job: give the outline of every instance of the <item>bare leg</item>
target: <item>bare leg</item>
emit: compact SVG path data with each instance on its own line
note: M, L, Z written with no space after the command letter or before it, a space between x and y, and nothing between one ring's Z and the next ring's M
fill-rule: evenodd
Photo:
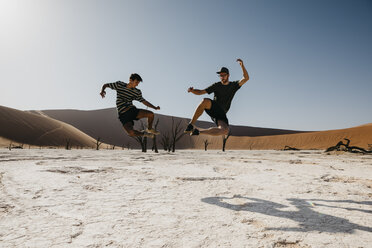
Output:
M212 105L211 99L205 98L203 100L198 106L195 111L192 119L190 123L193 125L194 125L197 120L203 113L205 109L210 109Z
M133 124L130 122L128 122L123 126L125 130L128 134L129 136L134 137L139 136L143 136L143 132L139 132L139 131L133 129Z
M222 120L218 120L218 127L208 128L210 129L199 130L200 134L215 136L228 135L229 129L228 125L223 121Z
M142 109L140 109L137 115L138 120L139 119L146 118L148 119L148 129L152 129L152 126L154 118L154 113L150 111Z

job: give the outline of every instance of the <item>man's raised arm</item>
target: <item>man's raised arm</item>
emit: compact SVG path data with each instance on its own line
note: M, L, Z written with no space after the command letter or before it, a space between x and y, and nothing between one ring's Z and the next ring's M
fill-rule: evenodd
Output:
M240 87L244 84L249 80L249 76L247 71L244 65L242 60L241 59L237 59L237 61L241 67L243 72L243 78L239 81L239 85Z

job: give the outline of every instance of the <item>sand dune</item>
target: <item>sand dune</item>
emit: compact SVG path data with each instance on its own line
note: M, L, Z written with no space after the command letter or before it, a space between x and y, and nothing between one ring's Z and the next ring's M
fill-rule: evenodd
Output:
M140 148L139 144L125 133L121 124L118 120L115 108L88 111L72 110L20 111L0 106L0 123L1 127L0 136L0 146L9 145L10 140L22 143L46 146L63 146L67 138L71 139L74 145L85 146L92 146L94 139L100 138L105 143L123 147ZM367 148L372 144L372 123L351 128L335 130L310 132L241 126L231 126L232 135L227 142L226 149L283 149L286 145L302 149L325 149L346 138L351 139L351 145ZM177 149L204 149L204 141L209 140L208 149L222 149L222 138L206 136L191 137L185 134L177 143ZM159 120L158 130L163 134L170 134L173 120L175 124L180 122L183 130L186 126L190 119L156 114L155 121ZM210 122L198 121L197 127L207 128L214 125ZM162 148L160 140L162 136L160 135L157 142L159 149ZM136 122L135 128L142 129L140 122ZM152 148L152 140L148 140L148 148Z
M324 149L336 144L339 141L345 138L349 138L352 145L368 148L368 144L372 144L372 124L367 124L356 127L346 129L312 132L275 129L244 126L231 126L232 136L228 139L226 149L283 149L285 145L296 147L302 149ZM101 137L107 143L119 145L130 143L132 147L139 147L137 143L123 132L121 124L117 119L117 115L115 107L108 109L87 111L73 110L44 110L42 113L71 124L93 137L97 136ZM182 149L204 149L204 141L207 140L211 143L208 147L210 149L221 149L222 145L222 138L206 136L192 137L185 135L177 144L177 148ZM171 128L173 117L157 114L155 118L160 120L158 129L163 133L168 133ZM186 118L174 117L175 123L181 122L184 128L190 120ZM210 122L198 121L197 126L203 128L207 128L214 125ZM135 127L140 128L138 122ZM148 145L151 147L151 140Z
M2 106L0 106L0 138L0 146L8 146L10 141L21 144L27 144L41 146L63 146L66 144L66 140L70 139L71 146L79 146L90 147L94 145L94 139L71 125L40 114L31 113Z
M70 124L94 138L101 137L104 142L121 146L125 146L129 143L133 147L139 148L138 144L124 132L121 124L117 118L117 112L115 108L110 108L108 109L86 111L76 110L45 110L41 111L42 114L47 115L53 118ZM249 137L299 133L303 133L305 131L284 130L280 129L264 128L244 126L239 126L231 125L233 136L251 136ZM172 125L172 117L175 123L181 122L181 126L185 128L190 120L186 118L168 116L159 114L155 114L155 121L159 118L159 125L157 129L162 133L166 134L170 132ZM177 143L177 148L182 149L190 149L195 148L195 144L199 144L194 139L186 135ZM198 121L196 126L203 128L207 128L214 125L212 122ZM135 128L141 129L140 123L136 122ZM248 149L238 145L235 149ZM151 140L149 144L151 147Z
M10 145L15 142L13 141L12 140L1 137L0 138L0 146L3 147L9 147L9 145Z
M347 138L351 140L350 145L366 148L370 146L367 144L372 144L372 125L366 125L364 126L337 130L323 131L310 133L298 134L287 135L283 135L279 137L272 136L268 137L258 137L250 139L245 139L243 142L245 146L252 144L253 149L280 149L287 145L296 147L302 149L325 149L331 146L335 145L341 140ZM240 144L243 141L239 141Z
M285 145L302 149L325 149L336 144L341 140L347 138L351 140L350 146L358 146L367 149L372 142L372 124L368 124L356 127L344 129L306 133L271 136L253 137L236 137L232 136L227 140L226 149L253 149L257 150L260 149L264 150L275 149L283 149ZM204 140L208 139L211 144L207 147L211 149L220 149L222 146L222 139L219 137L213 137L201 136L194 139L194 147L201 150L204 146Z

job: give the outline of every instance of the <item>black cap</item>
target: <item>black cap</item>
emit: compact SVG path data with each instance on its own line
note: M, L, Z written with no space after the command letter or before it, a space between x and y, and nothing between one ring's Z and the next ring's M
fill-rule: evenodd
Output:
M225 73L229 74L229 72L228 68L224 67L221 67L220 71L216 72L218 73L216 74Z

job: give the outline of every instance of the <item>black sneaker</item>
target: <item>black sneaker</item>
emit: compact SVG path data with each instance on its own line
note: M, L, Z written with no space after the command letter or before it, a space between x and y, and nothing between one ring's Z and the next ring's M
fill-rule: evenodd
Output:
M184 133L192 133L194 129L194 127L190 122L190 125L189 123L187 127L184 131Z
M191 136L195 136L200 134L199 130L195 128L196 129L192 129L194 130L190 133Z

